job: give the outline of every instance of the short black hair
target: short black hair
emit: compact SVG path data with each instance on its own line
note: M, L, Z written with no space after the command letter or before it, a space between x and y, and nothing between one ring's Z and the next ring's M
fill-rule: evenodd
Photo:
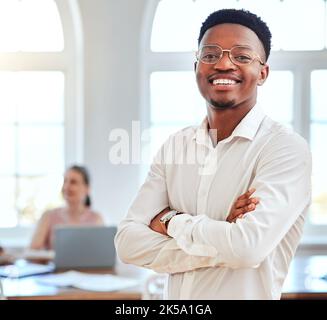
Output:
M198 45L199 45L206 31L212 27L219 24L228 23L232 23L242 25L252 30L258 37L262 43L265 51L266 59L267 60L269 56L271 48L271 33L266 23L258 16L254 14L249 11L242 9L223 9L214 12L210 14L202 24L198 40Z

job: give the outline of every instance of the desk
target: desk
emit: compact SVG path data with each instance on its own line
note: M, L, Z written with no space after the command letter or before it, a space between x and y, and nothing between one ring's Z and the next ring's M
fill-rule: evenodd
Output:
M142 287L134 287L118 291L108 292L101 292L89 291L68 287L59 287L41 284L37 280L43 275L36 275L17 279L1 278L5 296L10 300L140 300L142 297ZM112 273L112 270L102 271L101 272L92 270L79 270L83 272L94 273Z
M8 299L22 299L26 300L31 299L35 300L52 299L58 300L65 299L89 300L96 299L113 300L117 299L128 300L140 300L142 296L142 288L133 288L112 292L95 292L87 291L71 288L60 288L53 286L48 286L38 283L37 280L42 275L16 279L2 279L4 288L4 292ZM303 257L295 257L291 264L289 273L285 282L283 289L282 300L300 299L327 299L327 281L320 279L320 276L327 273L327 256L305 256Z
M294 259L291 264L290 268L289 273L283 287L282 300L295 299L327 299L327 281L320 278L323 275L327 273L327 256L321 256L299 256Z

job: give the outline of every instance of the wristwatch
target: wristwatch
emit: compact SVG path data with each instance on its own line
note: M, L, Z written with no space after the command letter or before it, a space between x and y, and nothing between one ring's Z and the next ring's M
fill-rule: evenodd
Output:
M176 210L171 210L162 216L159 221L160 221L160 224L164 232L167 233L168 222L175 216L182 213Z

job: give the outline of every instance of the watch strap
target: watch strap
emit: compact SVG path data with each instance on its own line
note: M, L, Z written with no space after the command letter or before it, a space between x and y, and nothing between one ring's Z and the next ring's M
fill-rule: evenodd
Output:
M181 214L182 213L176 210L170 210L170 211L163 215L160 219L160 223L164 232L167 233L167 229L169 221L175 216L179 214Z

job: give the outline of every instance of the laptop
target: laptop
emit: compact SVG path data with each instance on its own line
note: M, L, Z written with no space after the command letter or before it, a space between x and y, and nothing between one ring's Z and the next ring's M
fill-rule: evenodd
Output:
M81 268L113 268L116 260L116 252L114 244L114 239L117 229L115 226L67 226L55 227L55 235L54 244L55 256L54 263L56 269Z

